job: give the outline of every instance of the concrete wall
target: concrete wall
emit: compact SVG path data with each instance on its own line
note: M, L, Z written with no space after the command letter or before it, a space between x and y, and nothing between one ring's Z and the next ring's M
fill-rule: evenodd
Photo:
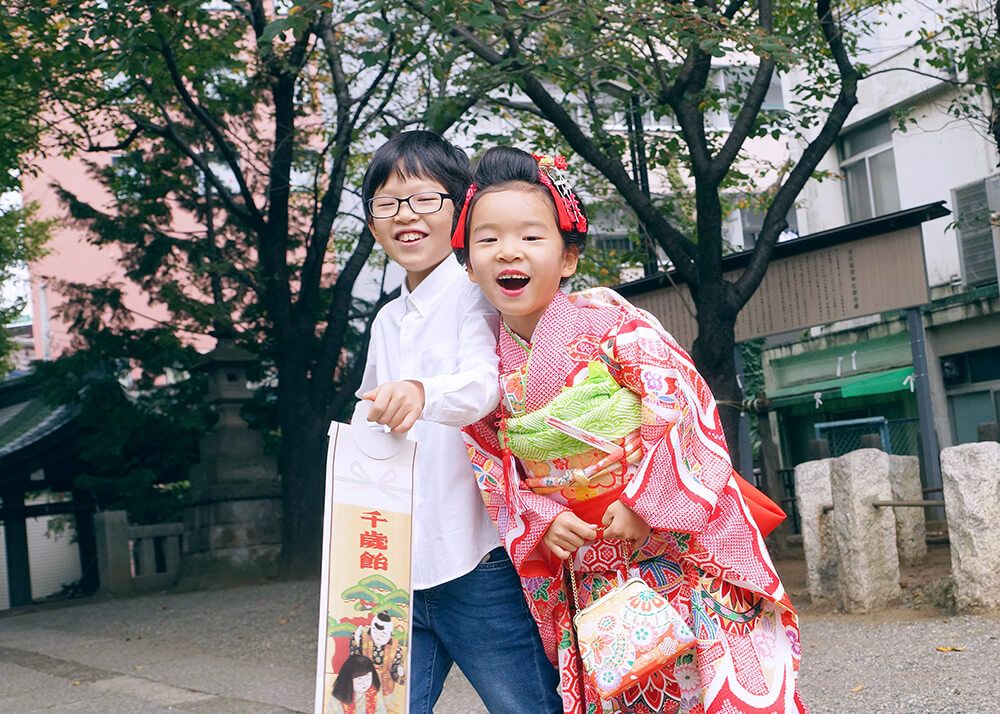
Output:
M994 298L981 305L963 305L933 313L929 316L926 341L932 401L934 409L934 422L941 448L952 446L953 442L948 396L941 372L940 357L992 347L1000 346L1000 299Z
M47 516L26 519L32 597L36 600L40 600L60 592L63 585L75 582L82 577L79 546L74 539L75 532L71 521L62 533L49 532L49 522L55 518ZM0 611L10 607L4 526L0 522Z

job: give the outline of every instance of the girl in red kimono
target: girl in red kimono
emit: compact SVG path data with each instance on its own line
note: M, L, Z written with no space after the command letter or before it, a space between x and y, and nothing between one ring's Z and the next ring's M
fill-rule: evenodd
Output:
M763 537L738 488L712 393L688 356L654 318L604 288L566 296L559 286L574 273L587 233L586 215L564 177L565 160L535 157L513 148L494 148L482 156L458 220L452 245L464 260L470 277L502 314L498 345L502 399L495 413L465 430L472 463L489 511L521 577L526 599L542 635L548 656L559 667L564 711L568 714L607 712L805 712L795 687L800 655L798 620L767 553ZM687 621L697 638L697 647L614 699L602 700L583 677L571 616L617 585L623 567L665 596ZM616 459L551 425L551 418L621 447ZM573 603L564 568L571 565L579 576L579 602Z

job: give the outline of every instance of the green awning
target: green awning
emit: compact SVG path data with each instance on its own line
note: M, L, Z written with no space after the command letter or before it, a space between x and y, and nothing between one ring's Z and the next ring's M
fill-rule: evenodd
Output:
M880 372L846 375L838 378L778 388L768 393L768 398L774 401L788 404L812 400L816 392L821 392L824 399L857 397L911 390L913 367L908 366Z
M912 391L913 377L914 372L911 366L867 376L863 379L841 386L841 396L845 398L889 393L897 391Z

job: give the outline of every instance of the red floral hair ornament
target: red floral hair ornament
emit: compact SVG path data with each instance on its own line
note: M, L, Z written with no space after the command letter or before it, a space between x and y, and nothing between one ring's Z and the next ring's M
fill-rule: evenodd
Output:
M453 249L460 250L464 248L466 227L468 212L470 204L478 189L477 183L472 183L467 190L462 208L460 212L452 238L451 245Z
M552 196L557 210L559 229L566 232L587 233L588 223L565 172L568 166L566 159L562 156L554 156L531 154L538 163L539 175L539 182L549 190ZM454 250L462 250L465 246L465 237L467 226L469 207L478 190L477 184L472 183L469 187L452 236L451 245Z
M583 234L587 232L588 225L587 220L580 206L578 198L573 190L566 174L568 164L566 158L560 155L555 156L532 154L538 163L540 182L549 189L553 197L559 221L559 227L562 231Z

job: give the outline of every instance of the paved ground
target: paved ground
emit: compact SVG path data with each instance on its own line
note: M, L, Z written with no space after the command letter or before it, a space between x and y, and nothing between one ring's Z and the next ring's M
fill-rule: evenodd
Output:
M317 629L318 581L308 581L85 603L0 615L0 712L14 714L38 712L96 713L185 712L212 714L270 714L311 711ZM804 663L801 678L802 693L814 712L983 712L1000 712L1000 615L951 617L934 610L896 610L869 617L844 616L806 609L803 618ZM475 714L485 711L461 675L454 674L436 711L442 714ZM955 647L961 651L939 652L936 647Z

